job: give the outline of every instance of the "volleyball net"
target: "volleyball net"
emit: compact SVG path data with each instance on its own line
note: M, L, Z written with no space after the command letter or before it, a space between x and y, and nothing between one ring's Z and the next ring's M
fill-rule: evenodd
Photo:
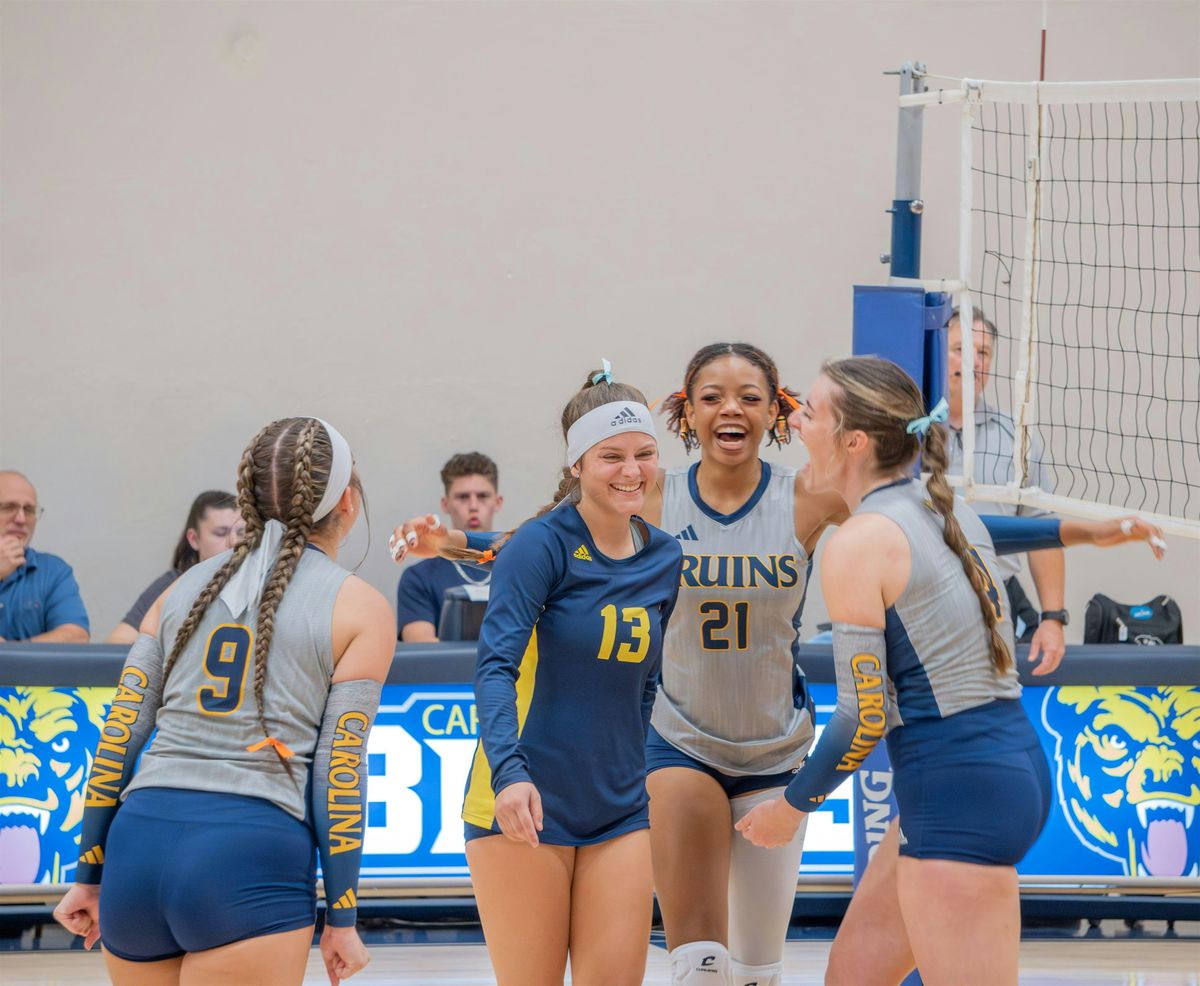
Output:
M952 86L900 96L901 107L926 107L930 123L947 123L940 115L958 109L961 153L959 275L926 285L951 290L967 326L966 310L984 313L993 326L962 333L962 406L977 412L963 415L961 484L968 499L1033 505L1066 514L1103 517L1135 512L1154 519L1172 534L1200 537L1200 79L1094 83L1002 83L965 79Z

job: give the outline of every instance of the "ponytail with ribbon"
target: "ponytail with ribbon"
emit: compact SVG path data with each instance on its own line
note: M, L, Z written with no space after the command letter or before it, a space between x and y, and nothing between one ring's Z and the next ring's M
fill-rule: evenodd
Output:
M946 422L948 418L948 403L943 396L927 416L915 418L908 422L906 429L907 434L916 434L920 439L924 439L933 424L941 424Z

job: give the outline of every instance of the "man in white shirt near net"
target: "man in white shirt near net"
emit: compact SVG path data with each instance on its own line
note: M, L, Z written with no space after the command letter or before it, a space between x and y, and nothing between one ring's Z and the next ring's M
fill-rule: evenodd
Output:
M1035 673L1045 674L1055 670L1065 652L1064 628L1069 618L1065 605L1065 562L1063 549L1050 549L1030 553L1026 556L1042 612L1038 613L1029 601L1019 579L1020 555L1000 556L998 577L1004 581L1009 597L1018 639L1031 643L1030 660L1042 653L1042 661ZM999 335L995 324L979 309L973 311L974 325L975 433L974 478L977 483L1002 486L1012 481L1015 423L1010 416L984 398ZM947 322L949 374L948 385L950 474L963 474L962 330L957 309ZM971 505L979 512L1040 517L1048 512L1034 507L988 502L976 502ZM1041 451L1035 442L1029 456L1030 483L1049 493L1052 489L1050 476L1043 466Z

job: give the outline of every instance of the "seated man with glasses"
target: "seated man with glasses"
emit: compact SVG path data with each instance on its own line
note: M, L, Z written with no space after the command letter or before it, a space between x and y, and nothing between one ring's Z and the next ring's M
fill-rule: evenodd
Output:
M0 471L0 640L75 643L86 643L89 639L89 622L72 569L65 561L54 555L33 550L29 545L43 509L38 505L36 490L23 475L14 471Z

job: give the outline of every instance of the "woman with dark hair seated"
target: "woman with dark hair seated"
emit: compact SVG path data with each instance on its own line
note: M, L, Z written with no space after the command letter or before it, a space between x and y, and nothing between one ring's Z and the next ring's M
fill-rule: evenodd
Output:
M245 524L236 509L236 498L233 494L219 490L210 490L202 493L193 501L182 533L174 550L170 569L155 579L139 596L129 611L107 638L106 643L130 644L136 640L142 620L159 595L181 575L193 566L235 546L244 536Z

